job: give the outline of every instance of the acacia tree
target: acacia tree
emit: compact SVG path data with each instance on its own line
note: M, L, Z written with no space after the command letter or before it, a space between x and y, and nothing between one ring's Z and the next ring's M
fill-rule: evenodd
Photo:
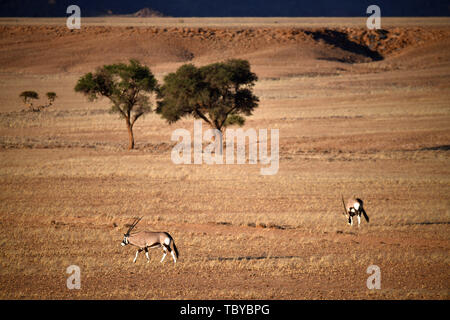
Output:
M88 73L81 77L75 87L75 92L80 92L87 96L91 102L101 97L106 97L112 102L111 113L117 113L125 120L129 136L129 149L134 149L135 142L134 141L133 126L138 119L145 114L152 111L149 98L149 94L157 90L157 82L152 73L148 67L140 64L138 60L130 60L128 64L121 63L103 66L94 73Z
M50 107L53 103L57 97L56 93L54 92L47 92L46 94L48 101L48 105L47 103L46 107Z
M182 65L175 73L168 74L164 79L164 83L158 92L159 101L156 112L170 123L174 123L184 117L189 116L203 120L213 128L222 132L223 128L235 124L242 126L246 119L242 116L250 116L252 112L258 105L259 99L253 94L252 89L257 77L250 69L249 61L238 59L231 59L224 62L215 63L198 68L191 64Z
M28 106L29 110L32 110L33 108L33 100L35 100L39 99L39 96L37 92L33 91L23 91L19 96L22 100L24 103L24 104Z
M28 107L29 111L39 112L41 110L51 106L57 97L56 93L54 92L47 92L46 95L48 102L46 105L39 105L36 109L33 105L33 100L35 100L39 99L39 96L37 92L33 91L23 91L19 96L22 100Z

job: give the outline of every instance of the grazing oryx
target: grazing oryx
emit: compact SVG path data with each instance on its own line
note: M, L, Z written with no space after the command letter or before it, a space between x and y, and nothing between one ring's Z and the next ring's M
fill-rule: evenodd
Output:
M363 214L367 222L369 222L369 218L366 213L363 206L363 202L361 199L357 198L350 198L346 204L342 195L342 200L344 207L344 213L343 213L346 218L348 217L348 222L352 227L353 223L353 216L357 215L358 221L358 227L360 227L361 218L361 214Z
M124 238L121 244L123 246L130 244L139 248L133 261L135 263L137 259L138 255L141 251L145 250L145 254L148 262L150 261L148 251L149 248L163 248L164 254L160 262L163 262L166 256L168 251L170 252L175 264L178 257L178 251L174 241L172 237L166 232L158 232L142 231L131 234L130 233L142 218L135 219L129 228L126 234L124 234Z

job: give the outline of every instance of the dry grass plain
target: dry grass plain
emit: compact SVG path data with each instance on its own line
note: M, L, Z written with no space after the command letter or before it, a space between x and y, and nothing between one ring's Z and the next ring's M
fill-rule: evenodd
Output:
M63 20L0 19L0 299L449 299L450 279L450 196L450 21L446 19L389 19L386 39L365 31L363 19L310 20L273 20L175 19L118 19L90 20L80 31L68 31ZM232 57L248 59L260 79L255 88L261 104L244 128L280 129L280 167L276 176L260 176L260 165L174 165L170 159L172 130L193 127L191 118L170 126L153 113L135 123L136 150L128 151L125 123L109 113L107 100L92 104L72 90L79 76L102 64L136 58L150 66L158 79L185 63L203 64ZM163 230L171 233L180 251L180 261L175 265L168 259L160 265L161 251L152 249L149 264L142 255L133 265L134 249L119 246L126 226L135 215L145 217L137 229ZM340 195L357 195L363 199L371 222L360 227L349 227L341 214ZM51 108L39 113L19 112L23 108L17 95L24 90L55 91L59 97ZM66 289L66 269L70 264L81 267L81 290ZM370 290L366 288L367 266L378 265L381 270L381 290ZM367 47L383 55L383 60L368 59Z

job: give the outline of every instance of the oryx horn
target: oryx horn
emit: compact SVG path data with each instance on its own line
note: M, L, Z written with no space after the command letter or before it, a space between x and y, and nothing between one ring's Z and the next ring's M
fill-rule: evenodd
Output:
M130 234L130 233L140 221L143 217L139 217L141 218L135 218L135 219L129 228L126 234Z
M346 217L347 217L347 210L344 198L343 199L343 195L341 195L342 199L342 201L344 209L343 215Z

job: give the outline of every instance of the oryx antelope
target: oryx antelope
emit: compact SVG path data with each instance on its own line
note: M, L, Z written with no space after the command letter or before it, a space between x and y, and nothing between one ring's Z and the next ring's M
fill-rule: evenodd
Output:
M129 244L138 247L135 257L133 261L135 263L140 252L144 251L148 262L150 261L149 257L148 248L158 248L162 247L164 253L162 258L160 262L163 262L168 252L170 252L175 264L179 256L177 248L173 239L167 232L158 232L142 231L131 234L130 233L135 227L142 218L135 219L125 234L121 245L125 246Z
M361 199L357 198L350 198L346 204L342 195L342 202L344 206L344 213L343 213L346 218L348 218L348 224L353 225L353 218L356 214L358 221L358 227L360 226L361 218L361 214L363 214L367 222L369 222L369 218L366 213L363 206L363 202Z

